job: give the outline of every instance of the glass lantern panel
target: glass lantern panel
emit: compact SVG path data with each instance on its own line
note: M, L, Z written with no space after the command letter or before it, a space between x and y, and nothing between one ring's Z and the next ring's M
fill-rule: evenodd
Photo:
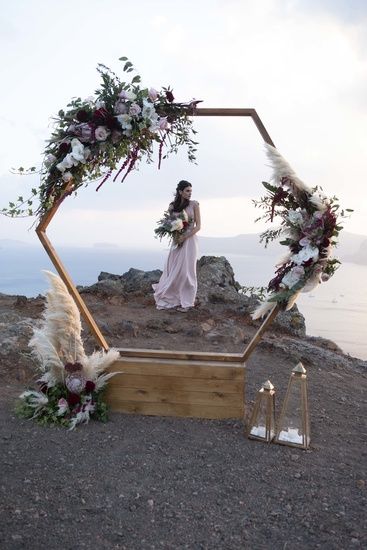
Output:
M307 442L305 440L302 405L303 407L302 392L302 380L295 377L291 383L290 390L288 394L288 398L284 404L285 408L281 421L281 423L278 427L278 440L285 441L291 443L303 445Z
M250 431L250 435L266 438L269 434L271 438L275 436L274 415L273 411L270 415L269 424L270 434L266 432L268 412L272 410L271 403L268 398L262 397L259 407L258 413L254 423Z

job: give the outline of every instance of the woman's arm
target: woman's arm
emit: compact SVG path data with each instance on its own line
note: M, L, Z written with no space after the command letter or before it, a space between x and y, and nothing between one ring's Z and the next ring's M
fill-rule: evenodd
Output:
M194 205L194 210L195 226L192 230L180 236L179 241L181 243L182 243L187 239L191 237L197 233L201 228L201 217L199 204L196 201Z

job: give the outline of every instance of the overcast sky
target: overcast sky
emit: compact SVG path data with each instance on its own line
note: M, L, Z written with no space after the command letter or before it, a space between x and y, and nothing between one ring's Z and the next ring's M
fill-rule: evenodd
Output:
M367 2L363 0L233 0L211 1L77 0L15 0L2 5L1 22L2 82L0 108L1 131L0 163L1 207L19 195L26 196L29 189L37 184L37 179L10 175L10 167L40 165L45 142L51 132L50 118L74 96L89 97L100 83L96 66L100 61L122 74L119 57L126 56L133 62L146 87L172 86L177 100L203 99L202 107L254 107L258 113L278 149L307 184L322 186L326 194L338 196L342 205L356 210L344 228L355 233L366 234L367 206L366 194L367 178ZM251 200L262 195L261 181L269 177L262 140L250 119L195 118L194 124L199 133L198 165L190 165L183 153L166 161L159 172L156 165L143 165L122 184L110 181L96 194L95 183L65 201L48 232L55 243L88 245L97 242L144 247L159 246L152 236L155 223L170 201L177 182L185 178L193 183L193 197L201 203L203 221L202 236L226 236L259 231L263 227L253 224L258 212L251 206ZM10 220L0 215L0 237L36 242L34 231L27 231L34 219Z

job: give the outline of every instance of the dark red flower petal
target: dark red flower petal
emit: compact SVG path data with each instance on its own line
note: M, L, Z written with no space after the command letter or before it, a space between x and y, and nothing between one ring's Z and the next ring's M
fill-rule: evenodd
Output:
M90 113L87 111L82 109L77 112L76 117L79 122L87 122L89 121L91 117L91 113Z
M69 393L66 399L70 407L77 405L79 402L80 404L80 395L72 393Z
M86 393L90 393L94 391L95 387L95 383L92 381L88 380L86 383L85 390Z
M174 101L174 97L172 92L169 90L167 90L166 93L166 97L168 101L172 103Z

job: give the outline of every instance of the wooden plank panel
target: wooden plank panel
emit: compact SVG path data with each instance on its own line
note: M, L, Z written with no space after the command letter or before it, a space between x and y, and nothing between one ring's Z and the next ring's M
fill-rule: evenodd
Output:
M199 362L192 364L188 364L184 361L168 361L163 363L160 359L144 359L122 359L115 362L108 368L109 372L117 372L122 371L126 373L143 375L148 376L154 376L158 375L162 376L195 378L202 379L226 379L230 380L237 379L241 379L244 375L244 366L240 364L234 366L221 363L221 366L213 365L206 365Z
M236 394L244 390L244 379L234 380L221 380L201 379L178 377L132 375L123 373L115 375L108 383L108 387L133 388L140 389L161 390L172 391L177 390L199 392L216 392Z
M122 357L135 357L165 359L175 359L189 361L203 361L236 362L242 362L242 353L228 353L206 352L177 351L169 350L157 350L137 348L118 348Z
M231 394L218 391L216 392L206 392L173 390L169 391L160 389L124 388L113 386L109 386L106 392L106 398L112 402L122 402L126 401L131 402L144 402L194 404L204 404L215 406L227 406L231 408L237 406L243 405L243 393Z
M128 402L122 403L111 403L111 407L113 411L127 413L157 416L193 417L198 418L214 419L243 418L244 413L243 406L239 407L221 407L205 405L181 404L164 403Z

